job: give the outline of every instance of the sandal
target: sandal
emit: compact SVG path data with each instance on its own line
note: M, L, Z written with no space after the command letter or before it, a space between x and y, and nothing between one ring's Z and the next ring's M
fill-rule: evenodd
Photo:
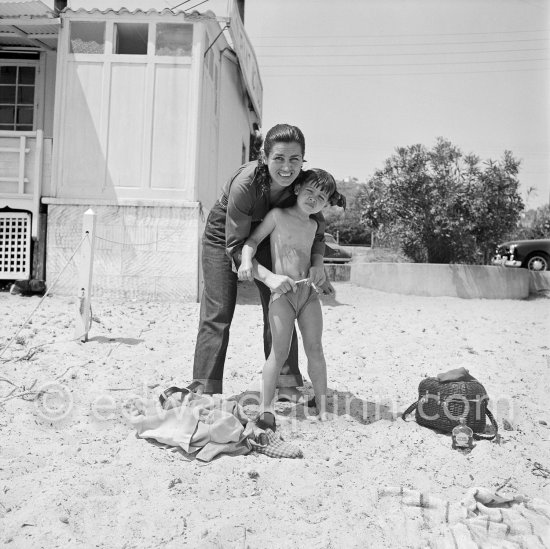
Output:
M266 441L266 445L253 445L253 449L257 452L273 458L303 458L303 454L300 448L292 444L285 442L281 439L280 435L269 430L265 432Z
M184 388L173 386L166 389L160 394L159 399L162 408L167 409L169 402L168 402L171 396L177 393L181 393L182 395L181 400L183 400L183 397L190 393L193 393L198 387L202 385L199 381L194 381Z
M181 388L173 386L166 389L159 395L159 399L162 409L169 409L168 406L171 402L171 396L177 393L181 393L182 395L180 402L182 401L184 396L191 392L185 388Z
M271 429L274 433L276 430L276 422L274 414L270 412L264 412L259 414L255 421L256 426L263 430Z

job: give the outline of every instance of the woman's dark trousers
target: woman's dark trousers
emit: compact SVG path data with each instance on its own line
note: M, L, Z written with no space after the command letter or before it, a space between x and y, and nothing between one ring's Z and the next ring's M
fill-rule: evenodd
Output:
M201 299L199 329L196 344L193 369L193 379L203 384L205 393L223 393L223 375L230 330L237 298L237 274L233 272L231 262L226 253L224 245L210 241L206 232L202 244L202 263L204 287ZM281 372L278 383L278 387L293 387L302 386L303 382L298 365L298 345L296 331L294 330L289 357ZM264 352L266 359L271 350L271 333L269 327L268 313L270 290L264 284L257 282L262 303L264 324ZM262 258L257 259L265 264Z

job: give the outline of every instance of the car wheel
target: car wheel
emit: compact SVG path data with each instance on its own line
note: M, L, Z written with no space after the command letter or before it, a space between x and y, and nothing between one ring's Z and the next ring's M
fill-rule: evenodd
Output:
M526 268L532 271L549 271L550 260L549 256L543 252L535 252L528 257L526 261Z

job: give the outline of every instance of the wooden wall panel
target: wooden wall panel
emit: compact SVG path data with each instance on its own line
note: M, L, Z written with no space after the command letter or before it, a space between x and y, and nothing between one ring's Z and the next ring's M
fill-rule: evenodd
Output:
M62 148L60 152L61 196L81 197L101 194L105 178L105 154L101 145L100 128L102 110L103 72L103 63L93 63L79 64L69 61L66 68L66 85L64 98L61 136L62 134Z
M141 187L141 182L144 150L143 149L144 127L146 64L120 64L112 64L110 95L108 139L107 151L107 185L118 187Z
M181 189L188 192L189 197L193 196L192 182L185 179L185 163L187 159L187 135L188 131L190 66L179 65L157 65L155 69L153 125L153 131L151 167L151 188L158 188Z

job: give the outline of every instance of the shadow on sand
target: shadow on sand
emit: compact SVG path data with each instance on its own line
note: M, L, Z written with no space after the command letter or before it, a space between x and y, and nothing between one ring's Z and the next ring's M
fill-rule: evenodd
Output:
M395 421L397 417L388 406L382 404L361 399L349 391L338 391L329 388L327 394L327 411L337 416L347 416L362 424L370 424L380 420L386 420ZM280 402L276 404L277 415L299 420L306 420L310 416L317 414L316 408L307 407L308 395L313 394L310 386L305 395L304 402L297 403ZM259 393L255 391L245 391L231 397L230 400L235 400L241 405L249 417L256 417L259 403Z
M137 345L143 342L143 339L130 338L118 337L110 338L112 337L99 336L95 336L88 339L89 342L108 343L119 343L129 345Z

